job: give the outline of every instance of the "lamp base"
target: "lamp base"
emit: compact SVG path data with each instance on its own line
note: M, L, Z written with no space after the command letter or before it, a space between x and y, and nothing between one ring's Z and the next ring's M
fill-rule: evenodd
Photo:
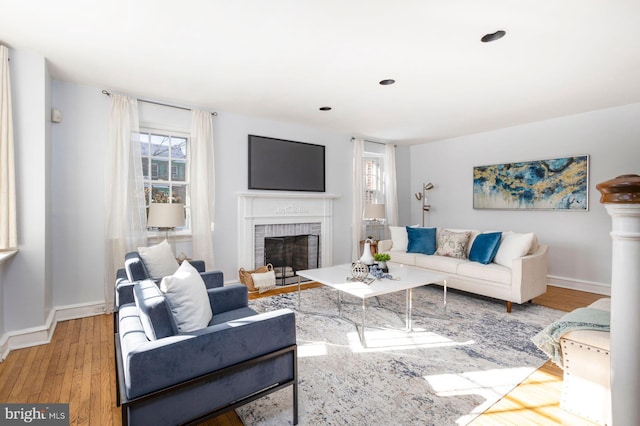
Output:
M171 231L175 229L176 228L157 228L161 231L165 231L165 239L169 244L174 255L175 257L176 253L175 234L174 232L171 236L169 232L170 231Z

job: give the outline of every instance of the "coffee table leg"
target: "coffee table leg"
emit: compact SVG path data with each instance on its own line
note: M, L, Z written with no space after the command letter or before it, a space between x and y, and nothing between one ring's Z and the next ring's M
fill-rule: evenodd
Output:
M301 303L301 279L299 275L298 277L298 311L300 311Z
M406 296L405 319L406 329L407 333L412 331L412 288L406 290Z
M447 305L447 281L445 278L444 283L444 293L443 297L444 313L446 313Z
M362 298L362 319L361 338L361 342L364 348L366 348L367 347L365 337L365 324L366 304L366 298Z

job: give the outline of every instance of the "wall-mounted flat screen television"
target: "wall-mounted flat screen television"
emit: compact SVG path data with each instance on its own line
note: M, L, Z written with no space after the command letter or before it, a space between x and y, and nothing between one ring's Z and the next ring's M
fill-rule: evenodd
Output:
M321 145L279 139L253 135L248 135L248 188L259 190L295 191L325 192L325 146Z

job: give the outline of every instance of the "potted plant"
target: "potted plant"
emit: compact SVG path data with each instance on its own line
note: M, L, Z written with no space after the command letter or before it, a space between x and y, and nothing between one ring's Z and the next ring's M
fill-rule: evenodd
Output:
M378 264L378 268L380 269L387 270L387 266L386 262L390 260L391 258L389 254L385 253L377 253L373 255L374 259Z

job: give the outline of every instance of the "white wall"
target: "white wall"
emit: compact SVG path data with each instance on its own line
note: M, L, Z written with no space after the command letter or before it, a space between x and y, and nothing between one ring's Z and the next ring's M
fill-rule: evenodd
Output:
M63 121L53 127L54 259L54 304L58 306L103 300L103 251L104 192L103 161L107 139L109 98L101 93L102 88L85 86L54 80L53 85L53 106L62 111ZM327 192L341 194L334 206L334 261L345 262L350 260L350 215L351 197L349 193L351 174L351 157L350 135L338 134L294 124L265 120L218 111L218 116L213 118L216 177L216 198L214 243L215 265L209 268L223 270L226 281L237 281L237 192L247 192L247 134L255 134L326 145ZM191 112L139 102L139 116L141 123L156 124L167 124L174 128L190 131ZM177 250L192 255L188 241L178 241Z
M75 85L53 80L52 106L62 112L62 122L53 124L52 182L53 198L53 248L54 306L104 301L103 281L104 235L104 169L108 124L109 100L98 88Z
M49 192L51 167L50 148L50 124L48 117L50 106L49 86L50 82L45 58L33 52L10 50L11 87L12 91L16 170L16 181L19 253L3 265L4 275L2 280L4 331L8 331L42 325L51 310L52 304L51 254L49 249L51 244L50 196Z
M599 193L595 188L596 184L623 174L640 172L640 103L627 106L613 108L426 144L411 147L410 159L412 192L420 191L421 182L433 182L435 188L428 193L432 209L426 224L430 226L535 232L541 242L549 245L549 271L550 283L608 294L611 275L611 241L609 235L611 221L604 208L599 202ZM588 153L590 157L589 212L474 210L472 206L473 166L553 158ZM411 206L411 223L420 223L420 202L413 200Z

